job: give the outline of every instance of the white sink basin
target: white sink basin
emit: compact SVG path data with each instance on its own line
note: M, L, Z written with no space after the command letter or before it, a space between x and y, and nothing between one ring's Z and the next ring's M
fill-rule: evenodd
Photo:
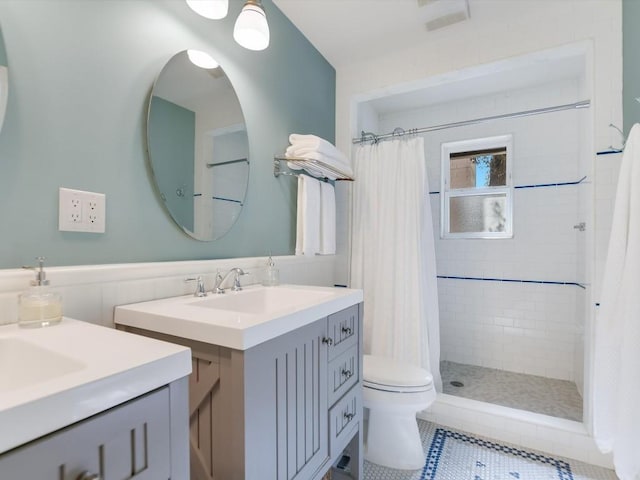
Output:
M191 354L187 348L134 335L64 317L60 324L44 328L20 328L16 323L0 326L0 454L132 399L189 374L191 370Z
M251 314L268 314L315 303L329 299L333 292L322 290L308 290L297 288L288 288L283 286L275 288L259 288L249 289L237 292L230 292L223 294L216 294L212 297L192 303L193 306Z
M210 294L205 298L198 298L191 295L163 299L116 307L114 320L117 324L240 350L245 350L362 301L363 297L362 290L343 288L291 285L281 285L272 287L250 286L239 292L228 291L223 294Z
M53 379L85 368L86 364L62 354L43 348L23 339L12 337L0 338L0 394Z

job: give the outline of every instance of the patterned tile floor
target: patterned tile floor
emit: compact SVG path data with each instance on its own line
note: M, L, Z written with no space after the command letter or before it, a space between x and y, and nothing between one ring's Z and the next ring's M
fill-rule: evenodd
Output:
M540 480L550 478L560 478L576 480L617 480L615 473L611 470L560 457L551 456L547 454L503 443L499 444L492 440L446 428L450 432L457 432L466 439L473 439L472 443L467 441L463 448L453 449L439 459L440 465L433 474L419 470L413 471L390 469L364 461L364 480L420 480L424 479L447 480L494 480L501 479ZM563 465L568 464L569 475L560 476L560 469L555 473L552 468L545 476L540 476L539 467L526 459L539 456ZM438 428L445 428L428 422L417 420L425 452L428 452ZM498 451L518 451L519 455L511 456L508 470L504 469L505 455ZM461 474L462 468L450 468L450 464L463 465L472 465L465 474ZM483 472L481 476L472 470L477 465L481 465ZM489 443L495 448L485 448Z
M443 360L440 364L444 393L552 416L582 422L582 398L573 382L470 365L461 364ZM457 387L450 385L451 381L459 381L463 383L464 387Z

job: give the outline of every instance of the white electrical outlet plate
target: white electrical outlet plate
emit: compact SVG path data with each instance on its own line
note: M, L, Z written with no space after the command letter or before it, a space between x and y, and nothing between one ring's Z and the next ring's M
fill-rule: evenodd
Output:
M59 230L63 231L105 233L106 198L104 194L63 188L59 188Z

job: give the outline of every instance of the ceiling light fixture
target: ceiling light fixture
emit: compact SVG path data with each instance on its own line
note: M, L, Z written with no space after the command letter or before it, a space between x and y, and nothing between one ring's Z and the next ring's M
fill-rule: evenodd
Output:
M201 68L206 69L213 69L218 67L219 63L214 60L210 55L205 52L192 49L188 49L187 53L189 60L195 65Z
M200 15L210 19L220 19L225 18L228 12L229 0L186 0L186 2L191 9Z
M236 20L233 33L233 36L236 42L245 48L256 51L267 49L270 39L270 34L265 12L262 5L261 0L246 0L241 12Z

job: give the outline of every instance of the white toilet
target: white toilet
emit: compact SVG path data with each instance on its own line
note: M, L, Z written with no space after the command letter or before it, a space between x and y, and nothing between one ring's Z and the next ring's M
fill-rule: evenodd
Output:
M412 470L424 468L425 456L417 424L416 413L429 407L436 400L436 392L431 374L425 369L389 358L364 354L363 365L363 406L369 410L368 430L366 434L364 458L368 461L391 468Z

